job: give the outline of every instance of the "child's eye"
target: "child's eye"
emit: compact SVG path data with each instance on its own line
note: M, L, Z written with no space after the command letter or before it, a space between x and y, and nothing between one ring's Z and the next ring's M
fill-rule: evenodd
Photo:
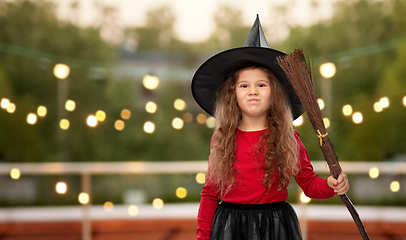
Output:
M246 84L241 84L240 87L243 88L247 88L249 86Z
M258 87L265 87L267 85L263 83L261 84L259 84Z

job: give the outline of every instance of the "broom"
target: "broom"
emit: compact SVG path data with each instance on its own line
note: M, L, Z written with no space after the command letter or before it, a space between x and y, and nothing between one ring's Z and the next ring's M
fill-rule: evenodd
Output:
M322 152L330 170L330 172L335 179L337 179L342 170L326 130L313 86L311 70L309 61L306 60L302 49L296 49L293 53L282 57L278 57L277 62L287 76L295 91L303 105L308 115L312 125L317 135ZM351 201L345 194L339 196L345 204L351 215L361 235L364 240L370 239L361 220Z

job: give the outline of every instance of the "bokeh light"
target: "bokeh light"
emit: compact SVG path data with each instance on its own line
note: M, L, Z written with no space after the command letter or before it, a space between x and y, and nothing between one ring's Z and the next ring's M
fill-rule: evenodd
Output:
M106 212L112 212L114 209L114 204L110 201L108 201L104 203L103 207Z
M155 198L152 203L153 207L156 209L162 209L164 205L164 204L163 200L159 198Z
M404 96L402 100L403 105L406 107L406 96Z
M324 124L326 129L330 127L330 120L327 118L323 118L323 122Z
M76 102L72 100L67 100L65 104L65 108L66 110L71 112L75 110L76 106Z
M188 113L184 113L182 117L185 123L190 123L193 119L193 115L191 113L187 112Z
M186 102L184 100L180 99L176 99L174 102L174 108L179 111L181 111L185 110L186 106Z
M157 104L154 102L150 101L146 103L145 108L145 109L148 113L153 114L157 111Z
M293 126L297 127L303 125L304 121L303 117L301 116L298 117L298 118L293 121Z
M121 131L124 129L125 125L124 121L120 120L116 120L114 126L116 130Z
M61 181L59 182L57 182L55 186L55 189L57 193L62 195L66 193L67 191L67 184L65 182Z
M325 107L325 103L323 99L320 98L317 100L320 110L323 110Z
M371 179L375 179L378 178L380 173L378 168L377 167L374 167L370 168L369 172L369 176Z
M66 130L70 127L70 123L69 120L65 119L61 119L60 124L60 128L64 130Z
M185 198L187 195L187 191L184 187L180 187L176 189L176 196L181 199Z
M303 191L300 195L300 200L301 202L306 204L310 202L311 200L311 198L307 197Z
M175 129L179 130L183 128L184 124L183 120L180 118L177 117L173 119L172 122L172 127Z
M84 205L89 203L90 199L89 194L83 192L79 194L78 199L79 203Z
M381 102L377 101L379 102L375 102L373 106L373 108L375 112L382 112L383 110L383 108Z
M209 128L214 128L216 123L215 122L215 118L211 116L207 118L206 122L206 126Z
M361 112L356 112L352 115L352 119L355 124L359 124L363 122L363 116Z
M200 124L205 124L207 119L206 115L202 113L199 113L196 118L197 122Z
M331 62L326 62L328 63L323 63L320 67L320 73L322 76L323 77L327 79L332 78L336 73L336 68L335 64Z
M151 134L155 131L155 124L152 122L148 121L144 123L143 128L144 132Z
M392 181L390 185L390 190L393 192L398 192L400 189L400 185L399 181Z
M378 101L380 102L382 107L384 108L388 108L390 104L388 97L383 97Z
M61 79L65 79L69 76L70 70L69 66L65 64L56 64L54 67L53 71L56 78Z
M201 172L199 173L197 173L195 178L197 183L202 184L206 183L205 182L205 174Z
M40 105L37 109L37 115L41 117L45 117L47 113L47 109L46 107L41 105L41 107Z
M130 205L128 208L128 212L130 216L134 216L138 215L139 212L139 208L135 205Z
M33 113L29 113L27 116L27 123L31 125L34 125L37 121L37 115Z
M19 179L21 175L20 170L16 168L12 168L10 172L10 177L15 180Z
M343 115L346 116L351 116L353 112L353 109L351 105L349 104L347 104L343 106L342 111Z
M100 122L101 122L105 121L106 117L106 113L104 111L100 110L98 110L95 115L96 119Z
M93 115L89 115L86 120L86 122L89 127L93 127L93 128L97 126L98 122L97 118Z
M158 87L159 83L160 82L158 77L156 76L147 74L147 75L144 76L142 82L143 82L143 86L147 89L152 90L156 89Z
M121 112L121 117L126 120L128 120L131 116L131 111L127 109L123 109Z
M2 98L1 101L0 105L1 103L1 108L6 109L7 109L10 103L10 100L6 98Z
M9 105L6 110L8 113L14 113L16 110L16 105L15 104L10 102Z

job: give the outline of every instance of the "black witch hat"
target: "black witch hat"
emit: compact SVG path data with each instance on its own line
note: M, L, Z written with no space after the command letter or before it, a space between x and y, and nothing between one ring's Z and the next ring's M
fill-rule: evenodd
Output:
M216 94L219 88L231 74L240 69L250 66L258 66L263 67L272 71L274 75L278 78L287 93L292 112L293 119L298 118L304 111L301 103L292 86L289 82L284 72L276 61L277 57L285 56L285 53L269 48L257 14L257 17L249 34L243 46L238 48L230 49L217 54L206 61L199 67L192 79L192 94L195 100L201 108L213 117L216 99Z

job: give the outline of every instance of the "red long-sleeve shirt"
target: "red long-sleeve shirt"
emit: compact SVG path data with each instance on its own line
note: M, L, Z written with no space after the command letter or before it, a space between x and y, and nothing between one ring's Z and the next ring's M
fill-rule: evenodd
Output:
M287 200L288 194L287 190L277 191L279 187L278 184L273 184L269 192L263 183L264 169L264 154L255 154L255 149L252 149L259 143L260 137L268 130L265 130L247 132L237 129L236 134L236 143L237 145L235 155L234 170L235 184L233 188L224 194L221 198L222 201L244 204L263 204ZM328 187L327 180L319 177L314 173L308 154L303 144L300 139L297 131L295 129L295 137L300 147L299 156L301 168L297 175L294 176L297 183L308 197L319 199L329 198L335 195L333 188ZM198 240L205 240L210 239L210 235L213 218L220 199L219 193L216 188L206 181L201 193L201 198L197 220L198 224L197 235ZM273 181L277 180L277 176L275 175Z

